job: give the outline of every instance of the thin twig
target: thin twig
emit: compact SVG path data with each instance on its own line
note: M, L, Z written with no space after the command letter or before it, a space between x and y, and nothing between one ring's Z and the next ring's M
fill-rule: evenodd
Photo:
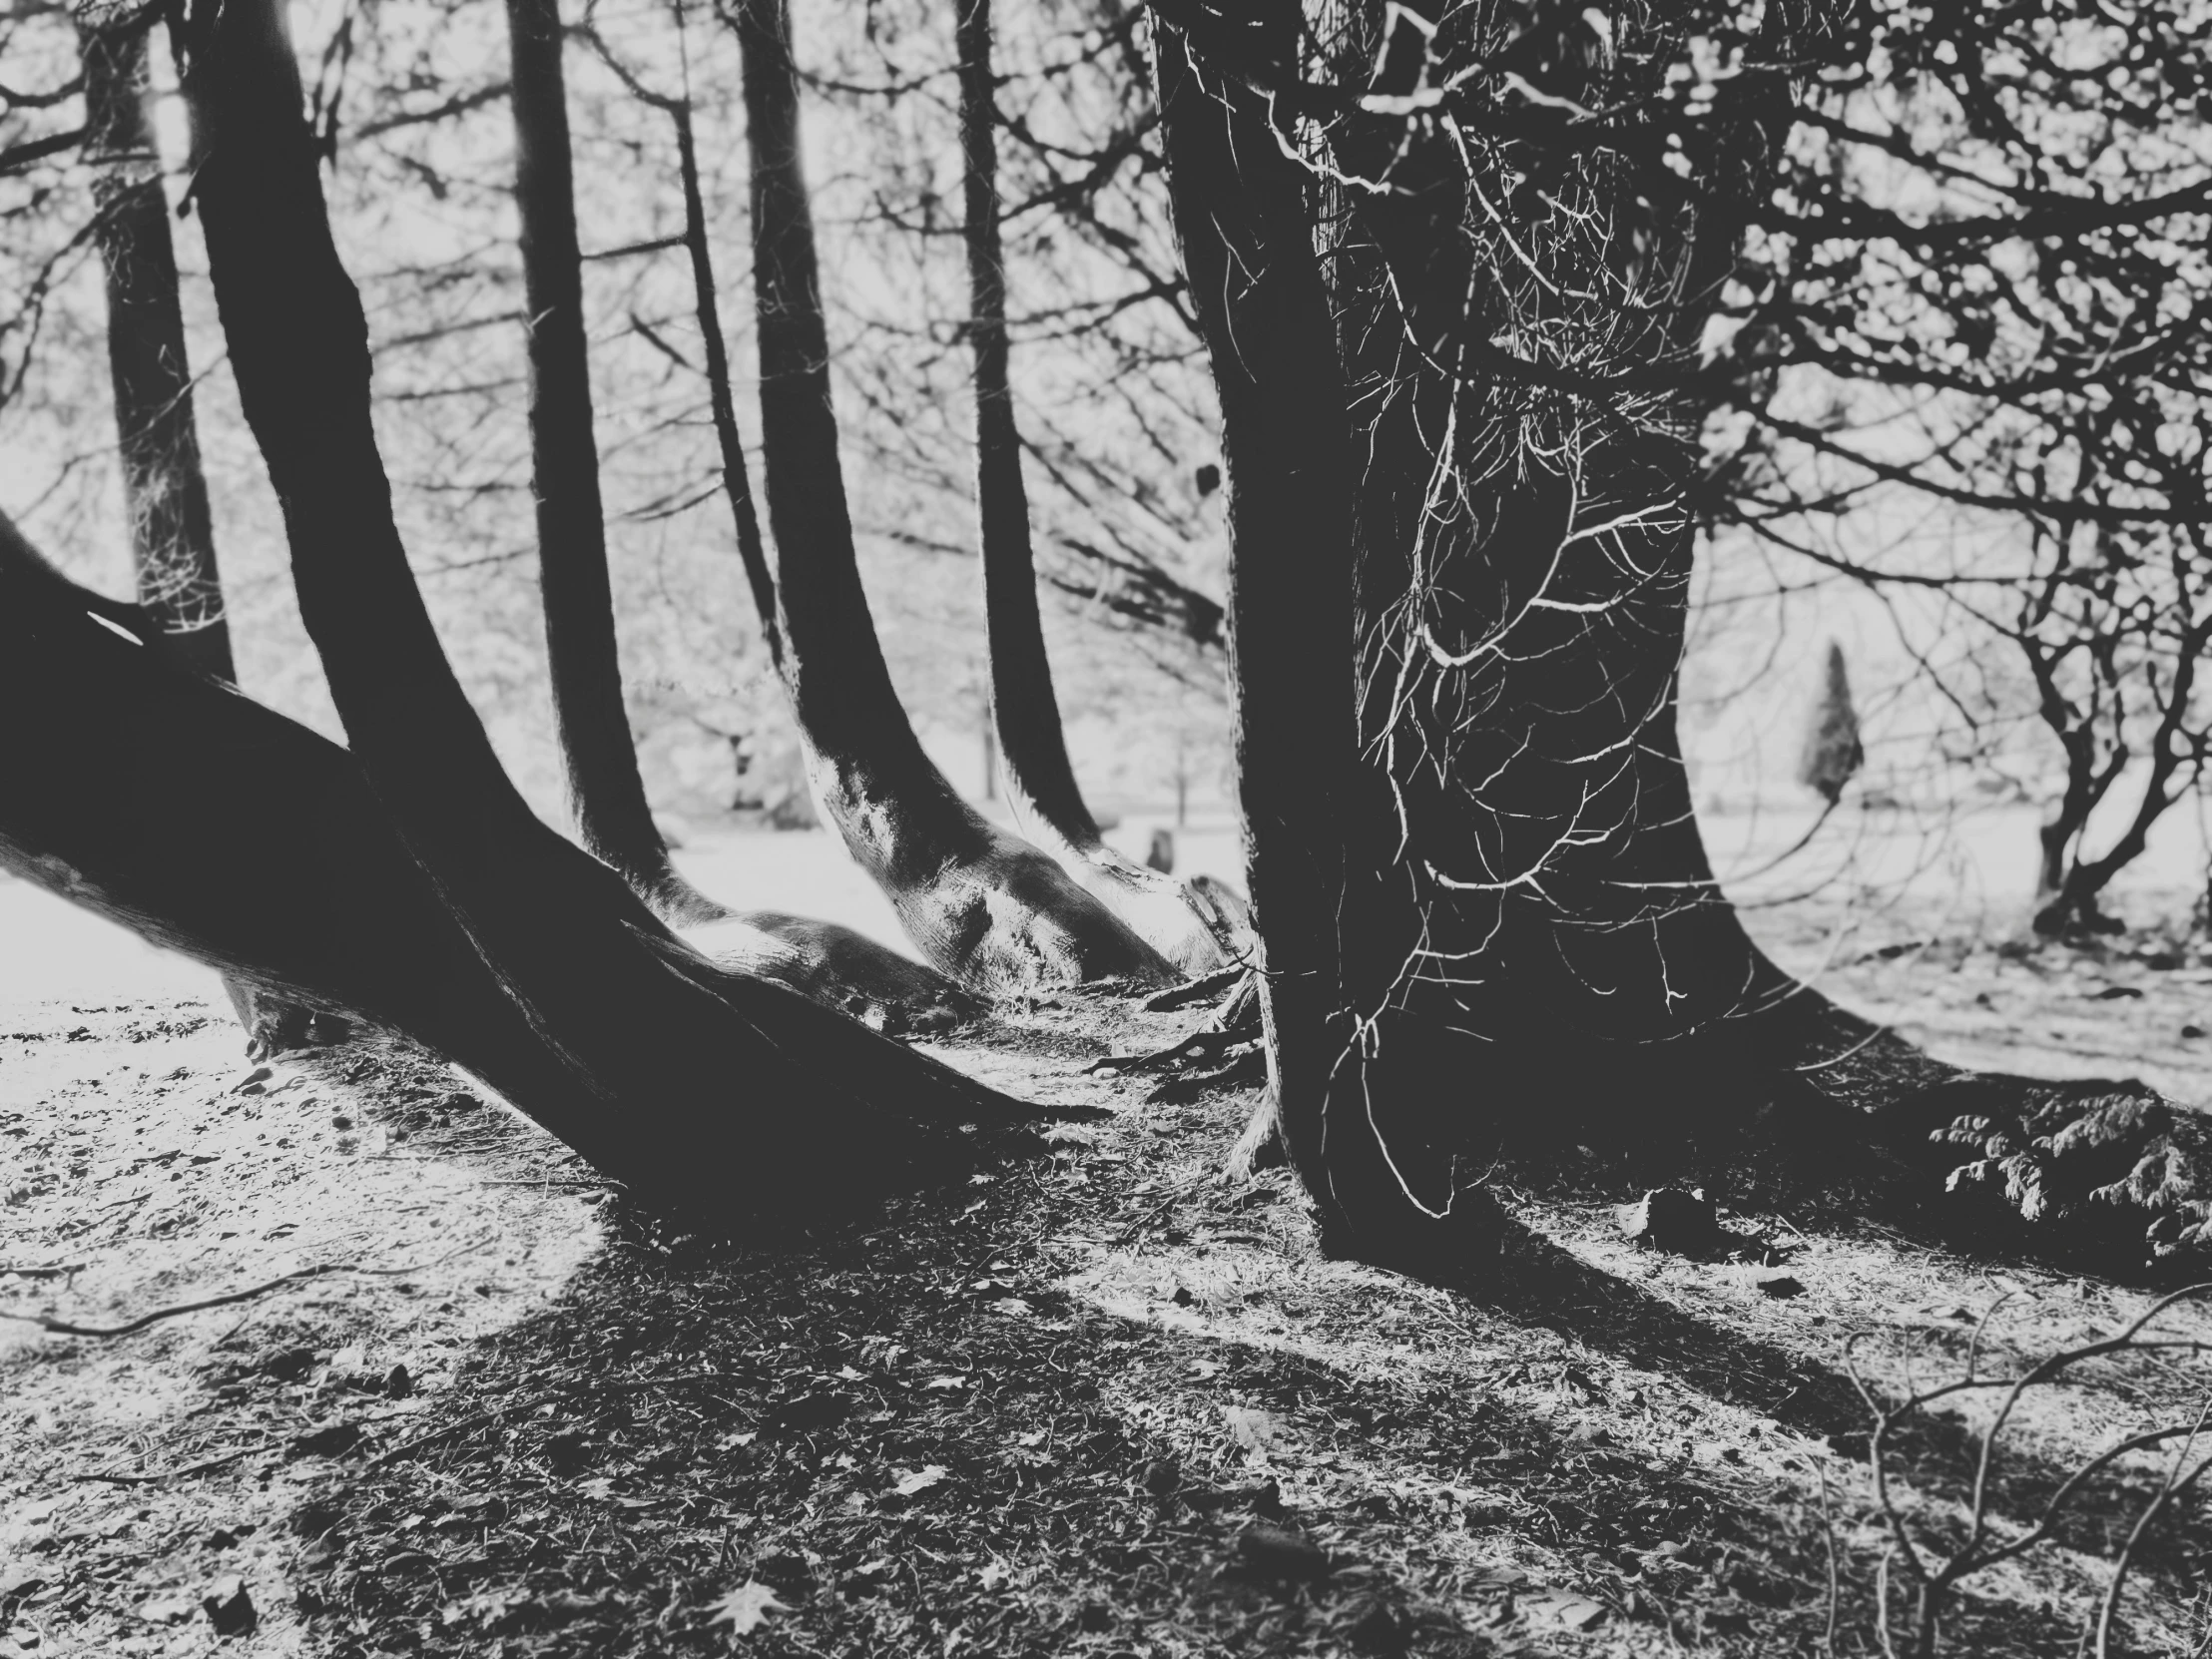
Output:
M109 1473L96 1471L81 1472L75 1478L80 1481L97 1481L122 1485L150 1484L197 1475L225 1466L268 1446L244 1446L205 1461L170 1470L140 1474Z

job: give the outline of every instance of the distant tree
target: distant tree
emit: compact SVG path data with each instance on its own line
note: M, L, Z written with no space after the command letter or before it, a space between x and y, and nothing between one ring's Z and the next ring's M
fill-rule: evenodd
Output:
M1872 0L1853 27L1866 53L1806 81L1770 199L1753 213L1742 266L1720 295L1700 344L1711 374L1729 383L1712 424L1702 505L1779 553L1933 605L1893 611L1927 633L1972 629L2016 652L2027 694L1981 734L2005 741L2015 718L2041 722L2058 762L2041 839L2035 926L2046 933L2099 924L2098 895L2145 848L2150 826L2201 782L2206 713L2195 705L2195 666L2207 641L2206 475L2212 348L2202 297L2212 285L2206 73L2212 18L2202 7L1926 7ZM1716 74L1754 73L1725 43ZM2091 845L2091 815L2118 820L2115 831ZM1979 763L1971 733L1958 753Z
M1842 645L1831 641L1827 655L1822 690L1812 706L1798 769L1798 780L1833 806L1839 802L1845 785L1860 771L1865 758L1857 712L1852 697Z

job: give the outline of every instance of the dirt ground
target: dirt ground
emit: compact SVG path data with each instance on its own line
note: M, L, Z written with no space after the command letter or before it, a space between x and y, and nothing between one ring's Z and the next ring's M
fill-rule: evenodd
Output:
M1251 1094L1148 1105L1147 1081L1088 1070L1100 1054L1150 1049L1198 1023L1069 997L937 1052L1014 1093L1114 1108L1039 1158L900 1206L873 1230L794 1253L739 1252L659 1237L549 1139L454 1075L394 1048L350 1046L250 1068L225 1007L167 998L12 1004L0 1030L0 1655L637 1655L1756 1654L1878 1651L1874 1597L1887 1548L1855 1374L1883 1400L1959 1374L1971 1349L1992 1376L2119 1331L2154 1299L1748 1190L1715 1194L1751 1246L1737 1262L1638 1252L1613 1217L1632 1192L1497 1185L1518 1226L1493 1296L1469 1301L1318 1256L1302 1206L1279 1176L1232 1184L1219 1173ZM2212 954L2172 942L2020 955L1987 944L1859 933L1834 952L1822 986L1956 1061L2054 1073L2139 1075L2188 1103L2212 1101ZM2020 1537L2069 1472L2118 1439L2196 1417L2212 1388L2212 1314L2185 1304L2159 1328L2183 1344L2091 1361L2031 1396L1998 1443L1983 1506L1994 1539ZM2044 1543L1964 1583L1943 1652L2071 1655L2130 1529L2185 1437L2121 1460ZM2134 1546L2109 1652L2212 1652L2205 1505L2192 1495ZM1995 1400L1974 1392L1900 1425L1883 1463L1914 1538L1956 1541L1969 1515L1974 1438ZM101 1329L227 1297L119 1336L67 1335L38 1321ZM1783 921L1811 949L1833 918Z

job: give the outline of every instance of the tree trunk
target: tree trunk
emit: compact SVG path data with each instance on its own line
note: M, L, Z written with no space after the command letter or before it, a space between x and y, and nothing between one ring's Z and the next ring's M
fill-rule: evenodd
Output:
M1037 849L991 826L964 803L921 749L888 677L860 581L839 461L812 221L799 150L798 84L784 0L741 0L735 15L743 52L752 172L752 216L767 499L779 556L778 582L786 648L785 675L818 797L857 861L883 887L922 955L956 978L987 991L1123 976L1149 985L1173 977L1161 956Z
M585 846L725 966L772 976L891 1029L942 1028L980 1013L980 1003L947 979L846 928L780 914L738 915L702 893L677 870L647 802L623 696L596 454L557 0L509 0L516 183L527 306L533 476L549 669L572 809ZM688 109L678 107L677 125L686 225L728 490L772 658L780 656L773 593L754 524L742 450L737 448Z
M260 988L411 1037L473 1071L589 1157L628 1131L602 1088L533 1023L397 835L352 755L231 690L184 673L116 633L118 627L152 643L157 626L138 608L103 599L55 574L0 516L0 690L15 708L46 711L0 734L0 861L54 891ZM828 1044L812 1088L833 1118L847 1097L882 1095L920 1123L999 1122L1024 1110L774 985L759 985L707 967L701 977L790 1040ZM755 1131L727 1110L706 1125L710 1140L743 1153ZM712 1207L725 1220L745 1203L743 1163L731 1165L728 1193Z
M93 172L97 238L106 277L109 353L125 499L140 608L155 630L154 647L189 672L228 682L237 680L216 553L210 503L198 444L192 383L158 143L148 112L148 17L104 16L89 7L79 17L87 112L86 158ZM317 1041L343 1040L344 1023L231 978L225 983L255 1058Z
M948 1123L1017 1121L1029 1114L774 983L724 972L679 940L616 874L536 820L506 777L442 653L407 564L371 426L366 321L330 239L295 63L276 0L234 0L191 17L185 85L195 124L200 205L235 375L284 514L301 608L375 807L499 997L512 1006L499 1028L529 1034L501 1087L518 1106L652 1202L723 1230L763 1218L804 1225L830 1204L956 1165L964 1155ZM463 1023L492 1022L486 994Z
M1231 486L1232 634L1241 776L1277 1121L1257 1120L1243 1150L1277 1132L1321 1209L1330 1246L1463 1281L1488 1224L1467 1173L1504 1151L1672 1145L1759 1128L1811 1139L1851 1122L1861 1143L1879 1142L2063 1240L2130 1234L2133 1253L2205 1242L2204 1129L2137 1086L1959 1078L1794 984L1755 949L1712 877L1675 736L1675 678L1686 619L1697 406L1637 370L1694 356L1787 107L1781 75L1754 77L1697 143L1694 193L1627 172L1568 178L1583 152L1544 157L1545 112L1574 102L1635 110L1634 84L1579 85L1616 64L1657 75L1688 43L1661 37L1624 44L1586 19L1495 13L1496 37L1375 26L1345 58L1359 78L1321 136L1270 120L1297 75L1298 8L1284 0L1266 32L1194 21L1156 34L1172 192L1188 275L1220 389ZM1530 92L1505 98L1523 184L1486 172L1480 123L1448 133L1385 112L1461 68L1507 62ZM1333 177L1388 183L1346 192L1324 225L1299 155L1319 142ZM1612 292L1652 302L1577 314L1571 303ZM1315 666L1350 657L1358 679L1335 683ZM1646 197L1636 205L1602 194L1628 178Z
M1224 964L1229 927L1204 898L1161 872L1148 869L1108 847L1081 795L1067 751L1037 600L1030 522L1010 382L1005 276L996 186L996 111L990 0L956 0L967 253L971 299L969 324L975 400L979 534L992 688L990 704L1010 805L1023 832L1182 972L1193 976L1217 970Z
M646 798L624 699L604 528L585 328L558 0L507 0L520 245L526 299L533 485L550 679L571 807L585 846L678 924L720 920L726 913L677 873Z
M1306 175L1277 144L1265 100L1240 72L1252 64L1279 71L1293 62L1300 14L1294 0L1278 0L1265 10L1264 37L1235 47L1156 21L1155 64L1175 213L1190 290L1212 358L1222 411L1231 548L1230 646L1239 783L1270 1077L1270 1107L1249 1138L1278 1134L1319 1209L1327 1248L1378 1262L1473 1265L1490 1224L1484 1195L1447 1189L1436 1204L1417 1200L1367 1108L1369 1049L1344 972L1353 955L1347 852L1364 800L1354 708L1354 461L1346 396L1309 210Z

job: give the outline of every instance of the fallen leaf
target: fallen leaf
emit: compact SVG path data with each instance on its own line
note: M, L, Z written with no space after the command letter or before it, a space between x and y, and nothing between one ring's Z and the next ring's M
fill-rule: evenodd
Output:
M947 1476L948 1471L941 1465L930 1464L917 1471L901 1471L901 1478L896 1481L892 1490L899 1496L910 1497L942 1482Z
M1605 1619L1608 1610L1603 1604L1584 1596L1561 1590L1540 1590L1518 1598L1519 1609L1533 1621L1566 1630L1581 1631L1589 1630Z
M709 1617L708 1623L729 1622L735 1635L746 1635L757 1629L769 1614L790 1610L768 1586L749 1580L715 1603Z
M1281 1444L1284 1437L1282 1430L1267 1412L1258 1408L1232 1405L1223 1409L1232 1437L1248 1450L1267 1451Z

